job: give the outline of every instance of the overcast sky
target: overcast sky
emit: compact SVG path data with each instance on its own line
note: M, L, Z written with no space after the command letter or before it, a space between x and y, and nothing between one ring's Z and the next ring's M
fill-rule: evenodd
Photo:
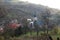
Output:
M60 9L60 0L21 0L23 1L27 1L31 3L38 4L40 4L46 6L53 8Z
M40 4L46 6L53 8L60 9L60 0L22 0L23 1L27 1L31 3L38 4ZM0 0L0 2L3 1L13 1L17 2L22 1L20 0Z

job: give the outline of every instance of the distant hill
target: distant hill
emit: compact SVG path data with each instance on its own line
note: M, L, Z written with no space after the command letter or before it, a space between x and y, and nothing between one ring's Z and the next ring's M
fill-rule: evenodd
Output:
M34 15L37 15L38 18L40 18L41 14L45 13L46 13L47 8L48 9L53 17L54 19L54 16L53 15L58 13L59 15L60 11L59 13L60 10L55 9L47 7L42 5L38 5L26 2L17 2L19 3L10 2L12 3L8 2L0 2L0 8L4 8L6 12L5 13L9 14L7 16L11 17L12 18L16 18L20 19L24 17L29 18L33 18ZM45 15L46 14L44 14L44 15Z
M12 3L1 3L0 7L6 8L5 9L7 12L8 13L16 15L15 14L18 16L27 16L25 15L29 16L33 16L35 14L38 16L40 16L40 13L44 13L46 11L46 7L45 7L41 5L37 5L29 3L21 2L20 2L16 4Z

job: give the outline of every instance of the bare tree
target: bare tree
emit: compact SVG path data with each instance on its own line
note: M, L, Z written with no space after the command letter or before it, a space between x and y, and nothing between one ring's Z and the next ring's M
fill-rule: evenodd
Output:
M43 28L47 30L47 35L48 33L48 27L49 23L50 11L49 9L46 9L46 11L42 13L41 14L41 18L44 23L43 25L45 25L42 27L45 27ZM44 31L45 31L45 30L44 29Z

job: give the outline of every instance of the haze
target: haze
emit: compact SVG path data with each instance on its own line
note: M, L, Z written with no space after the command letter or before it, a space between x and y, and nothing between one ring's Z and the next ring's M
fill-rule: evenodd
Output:
M60 9L60 0L22 0L22 1L27 1L27 2L34 3L34 4L39 4L50 7L50 8ZM21 0L20 0L21 1Z

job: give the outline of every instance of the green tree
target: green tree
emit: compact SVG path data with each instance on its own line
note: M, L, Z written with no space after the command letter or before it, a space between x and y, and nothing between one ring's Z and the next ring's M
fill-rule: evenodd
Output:
M23 28L23 32L25 32L25 35L27 31L28 33L28 25L27 18L23 18L22 20Z
M57 33L58 35L58 28L59 27L55 26L52 31L52 34L56 35Z

